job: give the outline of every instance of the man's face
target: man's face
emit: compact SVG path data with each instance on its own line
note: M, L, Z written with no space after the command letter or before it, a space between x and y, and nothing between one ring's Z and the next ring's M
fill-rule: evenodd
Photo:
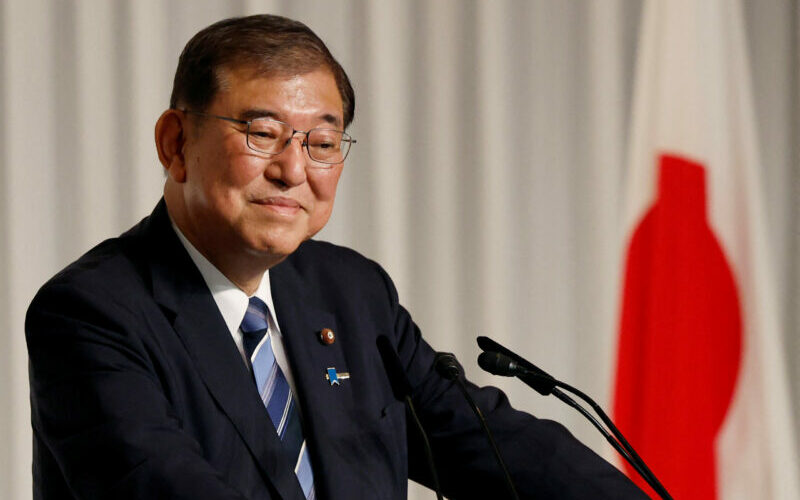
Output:
M314 167L324 166L310 159L301 144L305 136L298 133L282 153L270 156L249 149L246 142L245 126L213 118L188 115L189 123L184 151L186 178L182 186L188 228L182 228L189 238L212 262L245 254L271 256L286 256L323 227L330 218L342 164L337 164L327 169ZM306 131L316 127L343 129L343 104L333 76L327 69L289 77L265 77L256 75L248 67L225 70L221 88L205 113L245 120L267 116L289 124L295 129Z

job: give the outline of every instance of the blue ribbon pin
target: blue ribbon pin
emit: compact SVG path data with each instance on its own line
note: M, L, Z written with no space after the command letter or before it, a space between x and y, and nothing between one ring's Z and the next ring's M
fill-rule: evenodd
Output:
M337 373L337 372L335 367L328 367L327 369L326 378L329 382L331 386L336 385L341 385L341 380L349 379L349 373L345 372Z
M329 381L331 386L334 385L340 385L340 382L339 382L337 373L335 368L331 367L327 369L327 377Z

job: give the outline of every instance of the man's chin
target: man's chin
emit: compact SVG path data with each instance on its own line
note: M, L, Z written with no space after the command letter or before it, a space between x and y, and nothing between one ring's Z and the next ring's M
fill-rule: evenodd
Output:
M272 238L260 241L247 247L247 252L252 256L261 258L270 259L278 258L282 260L295 251L304 240L303 238L293 237L291 238Z

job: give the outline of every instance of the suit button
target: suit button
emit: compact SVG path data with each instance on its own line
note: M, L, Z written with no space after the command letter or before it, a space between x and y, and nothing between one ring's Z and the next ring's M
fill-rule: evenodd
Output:
M320 333L320 339L322 343L326 345L332 345L335 341L335 334L332 330L328 328L323 328Z

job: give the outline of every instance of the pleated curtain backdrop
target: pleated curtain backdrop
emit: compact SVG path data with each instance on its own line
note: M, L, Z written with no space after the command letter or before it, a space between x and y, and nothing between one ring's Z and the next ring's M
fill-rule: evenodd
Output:
M609 457L602 438L572 410L535 394L515 381L494 379L477 369L475 336L488 334L608 405L613 372L623 240L621 216L632 86L641 7L639 0L570 1L480 0L213 1L209 0L10 0L0 5L0 152L0 400L0 498L17 499L30 497L31 435L23 322L28 303L44 281L99 241L118 234L148 214L160 196L164 176L153 146L153 125L167 103L177 58L187 39L201 28L224 17L264 12L286 15L304 21L323 38L351 76L356 92L356 117L350 133L359 140L345 167L332 220L318 237L349 246L380 262L395 280L402 300L435 348L456 352L474 382L501 385L515 406L564 423L585 442ZM777 265L789 363L800 361L800 273L793 257L800 242L798 193L798 17L796 0L745 3L759 126L770 249ZM430 492L413 487L410 498L431 498ZM794 405L798 408L800 384L793 383Z

